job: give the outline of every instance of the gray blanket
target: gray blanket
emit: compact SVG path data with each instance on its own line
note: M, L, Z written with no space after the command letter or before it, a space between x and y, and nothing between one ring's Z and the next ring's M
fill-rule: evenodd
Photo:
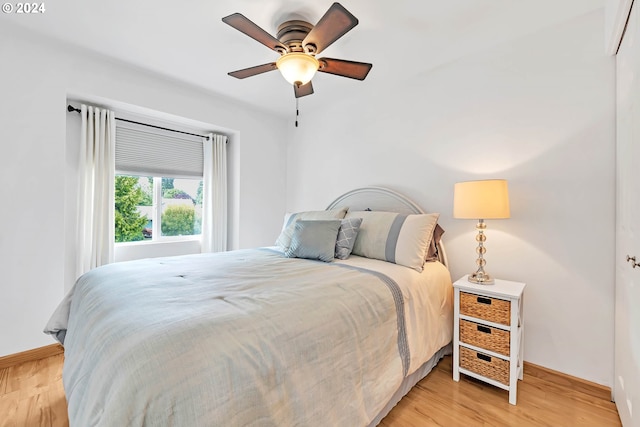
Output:
M277 252L263 249L145 260L112 264L94 270L81 277L54 314L45 331L65 341L64 382L71 426L360 426L369 424L398 388L406 372L409 357L405 334L402 295L395 282L385 275L338 264L286 258Z

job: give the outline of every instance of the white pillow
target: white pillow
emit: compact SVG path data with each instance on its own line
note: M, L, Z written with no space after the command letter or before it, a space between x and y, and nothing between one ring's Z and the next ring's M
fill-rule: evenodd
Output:
M348 208L344 208L331 210L317 211L309 211L293 213L286 213L284 219L283 228L275 244L280 247L285 253L289 248L295 225L296 220L322 220L343 219Z
M423 267L430 242L439 217L438 213L424 214L402 214L390 212L358 211L350 211L345 218L362 218L363 220L356 238L352 254L377 259L406 266L421 272Z

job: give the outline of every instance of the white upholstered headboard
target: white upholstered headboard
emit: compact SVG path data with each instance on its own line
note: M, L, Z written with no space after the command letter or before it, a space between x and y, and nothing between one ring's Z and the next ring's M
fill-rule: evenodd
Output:
M415 203L403 195L387 188L379 187L365 187L352 190L340 196L329 205L326 209L333 209L343 207L347 207L351 210L365 210L395 212L406 214L422 214L426 212ZM437 246L438 250L438 258L441 263L448 267L448 262L442 239Z

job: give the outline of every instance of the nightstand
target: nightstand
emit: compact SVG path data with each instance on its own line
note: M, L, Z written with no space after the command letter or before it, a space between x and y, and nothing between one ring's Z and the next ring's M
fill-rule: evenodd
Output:
M454 325L453 380L459 381L460 373L473 377L495 386L509 391L509 403L515 406L517 397L517 380L523 378L523 335L524 331L523 300L524 283L496 279L494 285L482 285L469 282L465 276L454 283Z

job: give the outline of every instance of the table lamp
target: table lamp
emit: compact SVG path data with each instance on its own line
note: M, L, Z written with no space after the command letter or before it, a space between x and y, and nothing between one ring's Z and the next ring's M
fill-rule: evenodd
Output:
M486 238L483 231L487 228L484 219L505 219L510 217L507 180L479 180L477 181L469 181L456 183L454 189L454 202L453 217L461 219L478 219L476 227L478 232L476 239L478 246L476 250L478 257L476 263L478 267L476 272L468 276L468 280L473 283L489 285L494 283L494 279L483 270L486 263L484 256L486 249L484 245Z

